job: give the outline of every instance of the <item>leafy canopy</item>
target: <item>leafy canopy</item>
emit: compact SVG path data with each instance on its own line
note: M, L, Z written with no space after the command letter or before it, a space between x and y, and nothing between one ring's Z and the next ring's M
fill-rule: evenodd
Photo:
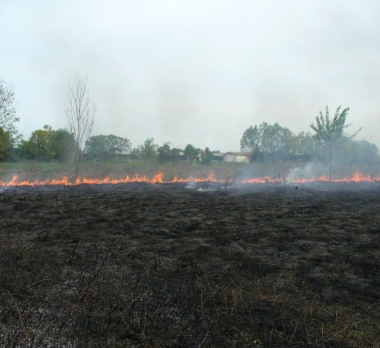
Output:
M214 157L213 153L210 151L208 147L206 147L204 151L201 152L201 160L203 164L210 164L212 161Z
M29 140L22 140L20 147L22 157L29 159L44 161L57 160L63 162L71 159L75 149L75 144L74 135L63 129L53 130L51 126L46 125L42 128L33 132Z
M2 162L10 158L13 147L13 143L11 135L9 131L4 131L2 127L0 127L0 162Z
M171 145L170 142L165 142L164 145L158 148L158 158L160 162L173 161L179 160L180 156L180 150L176 148L171 148L170 145Z
M252 126L245 131L240 141L241 151L247 151L253 154L258 153L277 154L281 154L285 155L290 154L295 154L298 152L295 146L297 136L291 132L288 128L280 126L278 123L272 125L264 122L261 125L253 127Z
M157 159L158 153L157 154L158 147L155 143L153 138L147 138L142 145L141 145L137 148L135 152L138 157L146 161L150 160L154 160Z
M131 142L126 138L119 137L111 134L106 136L102 135L98 135L90 137L85 143L85 149L88 156L94 159L105 160L109 159L116 154L121 154L122 152L129 151L131 147Z
M0 81L0 126L4 132L9 132L12 138L17 138L17 131L15 127L15 123L19 121L19 119L16 115L16 110L14 104L14 91L12 86L8 86L1 78Z
M194 147L193 145L189 144L185 147L184 152L184 156L192 161L199 155L199 150Z
M262 129L256 126L252 127L251 125L244 133L241 139L240 143L241 147L241 151L256 152L261 151L262 135Z
M338 107L336 111L332 120L330 118L328 105L326 108L325 115L324 116L321 110L319 116L315 117L316 124L312 123L311 122L310 126L315 132L315 137L318 142L324 145L328 145L332 146L347 140L353 139L360 131L363 128L361 128L351 135L346 134L344 129L349 128L350 124L346 124L347 115L348 115L349 108L345 108L340 113L341 106Z

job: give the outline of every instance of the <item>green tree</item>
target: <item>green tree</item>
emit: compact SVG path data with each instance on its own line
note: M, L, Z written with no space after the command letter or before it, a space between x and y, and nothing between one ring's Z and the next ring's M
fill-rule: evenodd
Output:
M321 145L325 147L328 152L329 166L329 185L330 187L331 179L333 153L336 148L345 141L352 139L360 132L361 128L351 135L345 134L345 129L351 125L346 123L349 108L346 108L340 112L341 106L338 107L332 120L330 119L328 106L326 106L325 116L320 109L319 116L315 117L316 124L312 123L311 122L310 126L315 132L315 138Z
M139 146L138 151L140 156L143 160L148 161L157 159L158 153L157 154L158 147L154 142L154 138L147 138L142 145Z
M309 132L300 132L299 134L294 136L293 138L292 147L292 151L295 156L303 156L308 159L313 158L318 158L320 157L318 144L315 139L313 135Z
M110 135L106 136L106 148L107 152L111 155L120 154L125 151L130 151L132 145L129 139L116 136L117 135Z
M171 152L170 143L168 142L167 141L164 145L158 148L158 157L160 162L164 162L172 160L171 159Z
M52 158L57 160L61 162L66 162L72 160L75 152L75 140L73 134L64 129L59 129L53 132L51 142L51 146Z
M10 158L11 156L12 151L13 147L13 142L11 134L9 131L4 131L2 127L0 127L0 162L2 162Z
M292 155L294 151L294 135L287 127L282 127L277 123L271 125L265 122L263 122L260 126L250 127L244 132L240 142L241 147L241 151L252 152L252 158L256 157L260 157L264 154L266 155L285 156Z
M380 164L380 158L378 149L376 145L369 142L365 140L355 141L357 140L349 140L341 144L341 145L336 151L335 155L336 159L339 163L351 165L358 166L358 169L365 167L363 166L378 167Z
M250 152L252 157L253 157L255 153L258 153L262 151L261 142L262 144L262 129L256 126L253 127L251 126L244 132L240 142L241 151L243 151Z
M197 157L199 154L199 150L196 149L193 145L189 144L185 147L184 152L184 156L192 161L197 158Z
M95 135L97 136L92 136L86 141L85 146L85 151L86 153L91 159L104 160L108 157L108 154L106 150L106 136L102 135Z
M272 154L287 155L291 154L292 146L292 141L293 133L289 129L285 127L281 127L278 123L271 125L264 122L260 125L262 136L261 147L263 152Z
M29 140L22 140L19 147L21 156L28 159L43 161L57 160L63 162L72 159L75 149L74 135L63 129L55 131L50 126L46 125L42 128L33 132Z
M170 142L166 142L164 145L158 148L158 158L160 162L175 161L179 159L180 155L180 150L176 148L171 148L170 146Z
M15 125L20 119L16 116L16 111L14 103L14 91L12 86L8 86L4 80L0 79L0 128L2 128L4 132L8 132L11 138L16 142L19 140L18 132L17 131Z
M136 160L141 159L141 155L140 146L137 147L132 149L130 153L130 158Z
M131 144L129 140L125 138L118 137L114 135L106 135L108 136L100 135L90 137L85 144L85 149L88 156L93 159L104 160L110 160L115 154L120 154L124 151L130 150Z
M201 152L201 160L203 164L210 164L212 161L214 156L212 152L210 151L208 147L207 146L205 150Z
M53 136L53 131L51 127L46 124L42 129L34 131L31 136L26 146L26 151L28 158L38 160L43 160L50 161L53 157L51 150L51 144Z
M173 161L177 161L179 160L181 156L180 154L182 150L178 148L172 148L171 151L171 160Z

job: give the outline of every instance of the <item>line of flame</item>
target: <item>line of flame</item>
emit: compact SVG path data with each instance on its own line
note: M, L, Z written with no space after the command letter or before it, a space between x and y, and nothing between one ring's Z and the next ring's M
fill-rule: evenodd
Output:
M26 180L20 181L18 176L14 176L12 180L6 183L7 182L0 181L0 186L35 186L58 185L71 186L76 185L89 184L93 185L106 184L135 183L147 183L151 184L166 183L183 183L194 182L199 183L206 182L225 183L226 180L220 180L216 178L215 173L210 173L209 177L204 177L196 178L190 177L186 179L176 177L170 181L164 181L164 173L160 172L151 178L137 174L133 177L127 176L124 178L118 179L112 178L108 176L102 179L79 177L73 184L66 175L61 179L49 179L42 181L37 180L33 181ZM324 175L319 177L315 177L310 179L300 178L296 179L282 178L281 177L275 178L267 176L240 180L235 180L235 182L246 184L254 184L279 183L284 180L289 183L296 183L300 184L304 183L323 182L329 182L329 176ZM349 177L348 176L337 179L332 179L331 182L336 183L354 183L380 181L380 176L369 175L358 172ZM226 182L233 182L232 179Z

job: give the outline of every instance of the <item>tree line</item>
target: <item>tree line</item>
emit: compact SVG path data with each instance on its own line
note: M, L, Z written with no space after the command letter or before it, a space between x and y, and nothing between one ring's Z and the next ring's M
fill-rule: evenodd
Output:
M160 146L156 144L153 138L148 138L140 145L133 148L129 139L112 135L91 135L94 122L95 108L88 97L87 88L87 78L76 77L70 84L67 102L64 110L66 115L67 127L55 130L46 124L42 129L35 130L27 141L21 138L16 128L16 124L20 119L16 116L13 88L0 79L0 161L34 160L43 161L57 161L61 162L74 161L75 165L75 176L78 176L79 164L82 160L104 161L112 160L118 156L127 154L130 159L146 161L158 160L162 162L186 159L193 161L199 160L203 163L210 163L213 159L213 152L208 148L202 150L189 144L183 149L172 147L169 141ZM295 159L303 161L314 160L328 161L331 165L334 157L345 160L349 164L364 162L379 162L378 148L365 140L357 141L353 139L358 133L360 129L351 135L345 134L345 129L350 125L346 123L349 108L341 111L339 106L331 119L328 107L326 107L325 115L321 112L310 125L312 132L302 132L295 134L291 130L276 123L272 124L264 122L259 125L252 126L245 130L240 141L240 150L250 154L252 161L271 161L283 159Z
M55 130L51 126L47 125L33 132L29 139L22 139L16 128L16 124L19 120L14 104L14 92L13 88L0 79L0 162L24 160L34 160L46 162L53 161L64 162L73 161L75 165L75 178L79 174L79 164L85 160L98 161L106 161L113 160L118 156L127 154L130 159L146 161L157 160L161 162L174 161L185 159L192 161L200 159L204 163L211 163L214 154L206 147L205 151L188 144L185 149L172 148L170 143L166 142L161 146L155 143L154 138L147 138L142 145L133 148L129 139L113 135L91 135L94 122L95 108L88 95L87 78L77 76L69 83L68 94L64 110L66 117L67 127Z
M249 127L244 133L240 142L241 151L249 152L253 161L270 161L282 159L307 161L312 160L317 160L330 163L334 160L341 162L343 161L348 164L363 163L379 163L379 158L378 149L376 145L364 140L357 141L353 138L359 133L360 129L350 135L345 132L345 129L351 125L346 123L349 107L341 111L341 107L337 108L333 117L330 117L330 112L327 106L324 115L321 110L319 115L315 119L315 123L310 124L311 130L315 133L307 132L301 132L297 134L285 127L280 126L278 123L270 124L264 122L259 125Z
M85 142L80 161L87 160L96 162L109 161L122 157L126 157L133 160L166 162L171 161L178 161L182 159L187 159L191 161L198 159L203 163L210 163L214 155L207 147L204 151L190 144L183 150L171 146L169 141L160 146L156 144L153 138L148 138L139 146L133 148L129 139L110 134L111 135L98 135L90 136ZM0 161L34 160L44 162L69 162L74 161L76 146L74 134L65 129L60 129L54 130L50 125L46 125L41 129L34 131L28 140L20 139L18 143L11 139L9 132L5 132L0 127Z

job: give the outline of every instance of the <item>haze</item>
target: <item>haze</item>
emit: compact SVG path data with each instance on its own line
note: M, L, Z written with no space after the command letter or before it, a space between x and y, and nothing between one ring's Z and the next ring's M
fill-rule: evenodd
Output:
M90 94L96 106L95 134L113 134L130 139L134 146L141 144L147 137L153 137L159 145L169 140L173 146L184 147L189 143L202 148L208 146L211 150L232 151L239 150L241 136L248 127L264 122L277 123L295 132L310 131L309 125L320 110L328 104L332 112L340 105L350 108L348 120L352 125L348 131L364 127L357 139L365 139L380 146L378 131L380 127L380 3L376 1L193 1L1 1L0 28L2 35L0 62L0 77L13 86L16 94L17 114L21 119L17 129L28 139L31 132L47 124L55 128L65 127L64 105L69 82L75 75L87 75Z

